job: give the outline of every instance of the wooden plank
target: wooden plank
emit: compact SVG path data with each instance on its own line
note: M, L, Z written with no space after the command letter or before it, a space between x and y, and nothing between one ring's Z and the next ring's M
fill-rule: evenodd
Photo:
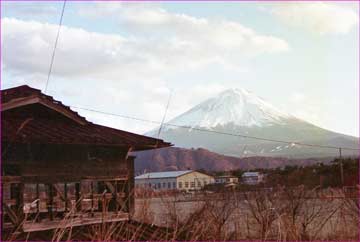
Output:
M128 176L126 175L122 176L109 177L93 176L85 176L81 177L81 180L84 181L124 181L128 180Z
M107 212L105 216L100 212L96 212L98 213L94 213L94 217L87 217L82 214L75 214L73 218L64 221L63 219L59 220L48 221L44 221L40 223L36 223L28 222L23 225L24 232L30 232L50 230L59 228L63 228L81 226L93 224L100 224L104 222L106 223L113 222L124 221L128 221L129 217L128 213L115 213Z
M121 176L109 176L105 177L101 176L89 176L69 175L69 173L59 175L59 173L52 175L41 175L45 173L49 174L49 172L54 172L49 170L43 170L33 171L34 175L25 175L20 178L20 180L15 180L14 178L12 182L5 182L8 183L19 183L21 182L26 183L30 183L34 184L39 183L62 183L66 182L68 183L72 182L89 181L124 181L128 180L128 176L127 175ZM59 170L59 167L53 167L53 170Z
M2 176L2 183L21 183L21 180L22 182L21 176Z

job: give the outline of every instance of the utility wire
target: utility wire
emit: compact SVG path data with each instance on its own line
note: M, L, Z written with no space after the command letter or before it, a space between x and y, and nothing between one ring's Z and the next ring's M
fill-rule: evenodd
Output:
M80 109L88 111L102 114L107 115L119 117L127 119L135 120L149 123L158 124L166 126L176 127L180 128L189 129L197 131L211 133L231 136L245 138L258 140L278 143L289 144L293 146L297 145L302 146L333 149L352 150L360 150L359 148L337 147L336 146L322 145L311 144L293 141L278 140L259 137L240 134L236 134L225 132L220 131L197 128L189 126L178 125L169 123L165 123L157 121L139 118L131 116L124 115L107 112L92 109L81 107L74 106L70 106L71 108Z
M55 57L56 50L58 42L60 31L62 25L64 13L65 8L66 4L66 0L64 0L61 13L60 19L58 27L57 35L55 41L50 64L47 79L44 92L46 95L47 91L49 82L52 71L52 69Z
M160 134L162 130L162 128L164 124L166 117L170 102L172 94L172 92L170 92L170 93L167 104L165 110L165 112L163 118L159 127L157 138L159 139L160 138Z

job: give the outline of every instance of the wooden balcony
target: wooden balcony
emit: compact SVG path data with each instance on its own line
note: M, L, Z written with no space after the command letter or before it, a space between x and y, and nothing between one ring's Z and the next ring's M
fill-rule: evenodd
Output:
M55 219L53 220L45 219L40 222L27 221L23 225L23 232L27 232L42 231L54 229L63 229L71 227L81 226L95 224L99 224L113 222L125 221L129 220L129 214L122 212L96 212L92 213L79 213L66 216L62 219Z

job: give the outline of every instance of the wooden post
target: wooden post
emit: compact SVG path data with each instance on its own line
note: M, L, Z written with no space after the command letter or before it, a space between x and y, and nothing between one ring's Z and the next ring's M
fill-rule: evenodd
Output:
M117 188L117 181L114 181L114 191L113 198L115 205L115 212L117 213L119 209L119 206L117 198L118 189Z
M25 217L24 214L24 183L19 183L18 186L17 203L18 210L19 214L18 218L20 219L17 221L21 223Z
M81 211L81 207L80 192L81 194L80 189L80 182L76 182L78 183L75 183L75 188L76 204L76 209L77 211Z
M53 185L51 184L46 185L48 186L48 205L47 205L49 217L50 220L53 220L54 216L53 218L53 202L54 202L53 198L54 194L53 189Z
M91 217L94 217L94 192L93 181L90 182L91 194Z
M128 180L127 181L125 186L126 198L125 198L127 201L127 211L129 214L129 216L132 216L134 212L135 201L134 198L134 162L135 156L129 156L126 161L127 163Z
M36 200L37 198L36 206L37 210L36 221L39 222L40 220L40 196L39 185L40 184L36 183Z
M67 183L65 181L64 186L64 191L65 205L64 212L66 213L68 210L68 204L67 189L68 191L67 187Z

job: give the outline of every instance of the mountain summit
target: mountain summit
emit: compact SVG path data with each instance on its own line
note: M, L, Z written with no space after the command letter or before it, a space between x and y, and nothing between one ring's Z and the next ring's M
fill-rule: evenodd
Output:
M328 149L298 145L294 145L293 142L298 142L317 145L356 148L358 147L359 142L358 138L337 133L321 128L303 120L296 118L290 114L283 112L252 93L244 89L230 89L220 93L216 96L208 99L195 106L186 112L176 117L165 124L161 134L161 138L168 140L177 146L185 148L204 148L221 154L241 157L248 156L284 156L290 158L301 158L331 156L338 156L338 149ZM225 135L220 133L226 133L257 137L276 140L289 141L289 144L279 143L256 139L246 138L233 135ZM359 152L343 150L343 155L358 155ZM158 130L153 130L146 134L154 137Z
M223 126L228 124L251 127L252 126L267 126L275 124L283 124L289 119L295 119L292 116L279 110L254 94L244 89L229 89L222 92L218 95L199 104L183 114L172 120L168 123L179 125L183 125L193 127L213 128L217 126Z

